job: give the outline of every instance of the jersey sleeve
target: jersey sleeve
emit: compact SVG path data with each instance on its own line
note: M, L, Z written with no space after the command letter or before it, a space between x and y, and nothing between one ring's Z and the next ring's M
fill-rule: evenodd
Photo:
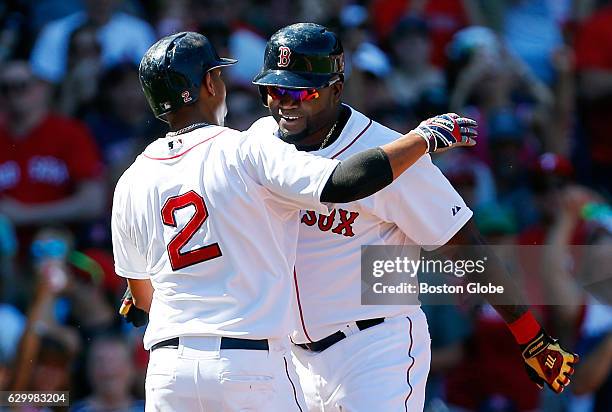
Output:
M299 151L292 145L288 144L271 134L264 134L244 133L241 148L241 156L245 161L252 177L275 194L298 209L310 209L325 213L329 212L328 207L320 201L321 194L331 174L340 162L337 160L329 159Z
M379 192L373 195L374 214L384 220L395 224L413 241L427 250L432 250L447 243L467 222L473 214L464 201L438 168L432 163L429 155L424 155L390 185Z
M113 199L111 222L111 229L115 271L119 275L126 278L135 279L148 279L150 276L146 269L146 260L143 254L139 252L136 242L134 238L135 234L133 230L129 230L135 226L129 224L130 218L129 192L127 186L120 180L116 187Z

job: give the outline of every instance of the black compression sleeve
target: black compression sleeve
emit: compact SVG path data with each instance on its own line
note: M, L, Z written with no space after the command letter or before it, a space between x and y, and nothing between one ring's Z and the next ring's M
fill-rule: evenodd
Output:
M338 165L328 180L323 190L320 198L321 202L336 203L345 203L361 199L370 195L390 184L393 180L393 174L391 166L386 153L379 147L353 155Z

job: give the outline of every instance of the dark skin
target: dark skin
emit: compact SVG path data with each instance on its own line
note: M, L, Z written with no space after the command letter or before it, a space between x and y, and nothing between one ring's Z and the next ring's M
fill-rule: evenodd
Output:
M341 97L344 84L340 81L335 83L328 87L318 89L319 98L309 101L297 102L286 96L279 100L275 100L268 96L267 101L270 112L279 125L283 140L296 145L299 150L305 150L309 148L318 149L338 118L341 107ZM295 120L286 119L286 116L299 118Z
M227 113L227 109L225 101L226 95L226 87L222 77L221 69L217 68L207 72L200 88L200 96L196 103L184 106L177 110L166 115L166 119L169 122L171 131L176 131L193 124L198 123L206 123L223 126L225 117Z
M295 101L286 96L279 100L274 100L268 94L267 102L270 112L279 125L282 139L293 144L300 150L309 151L318 150L340 114L343 82L339 81L328 87L318 89L319 98L307 101ZM474 260L479 259L483 256L488 256L485 274L476 274L474 278L467 281L490 282L495 285L504 287L504 295L488 294L481 294L496 310L507 324L516 320L528 310L520 291L501 262L485 242L472 220L465 224L447 244L436 250L436 254L441 254L450 259ZM456 245L470 245L470 248L457 248ZM299 117L294 120L287 119L286 116Z
M476 260L484 256L488 257L486 271L482 274L467 275L467 281L482 282L490 282L494 285L504 287L504 294L481 294L495 309L507 324L516 320L528 310L521 292L502 263L485 241L471 218L454 236L447 244L435 251L453 260ZM457 247L459 245L470 245L469 249Z

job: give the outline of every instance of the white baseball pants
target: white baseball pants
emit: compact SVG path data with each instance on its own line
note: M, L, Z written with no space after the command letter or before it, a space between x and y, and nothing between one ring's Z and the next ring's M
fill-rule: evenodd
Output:
M351 412L371 412L375 411L396 412L422 412L424 407L425 387L431 361L430 338L425 315L420 308L408 317L399 317L388 319L383 323L353 334L319 353L314 353L294 345L292 349L294 361L306 399L309 411L326 412L334 411Z
M251 412L289 411L306 412L305 402L299 385L299 381L291 362L288 343L269 340L270 350L220 349L220 337L179 337L179 348L161 348L151 351L145 383L146 397L146 411L160 411L164 412L177 411L232 411Z

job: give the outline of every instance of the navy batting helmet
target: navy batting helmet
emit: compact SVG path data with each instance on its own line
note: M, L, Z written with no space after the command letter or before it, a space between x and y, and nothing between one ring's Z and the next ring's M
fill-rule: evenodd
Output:
M285 27L273 34L267 44L262 71L253 79L253 84L260 86L260 90L265 86L278 86L290 88L318 88L326 86L332 80L338 76L344 77L344 57L342 44L337 36L323 26L312 23L299 23Z
M179 108L197 101L203 77L211 69L236 63L235 59L220 58L212 45L206 37L196 32L181 32L162 38L147 50L141 61L139 68L139 74L141 85L147 100L155 116L163 120L162 116Z

